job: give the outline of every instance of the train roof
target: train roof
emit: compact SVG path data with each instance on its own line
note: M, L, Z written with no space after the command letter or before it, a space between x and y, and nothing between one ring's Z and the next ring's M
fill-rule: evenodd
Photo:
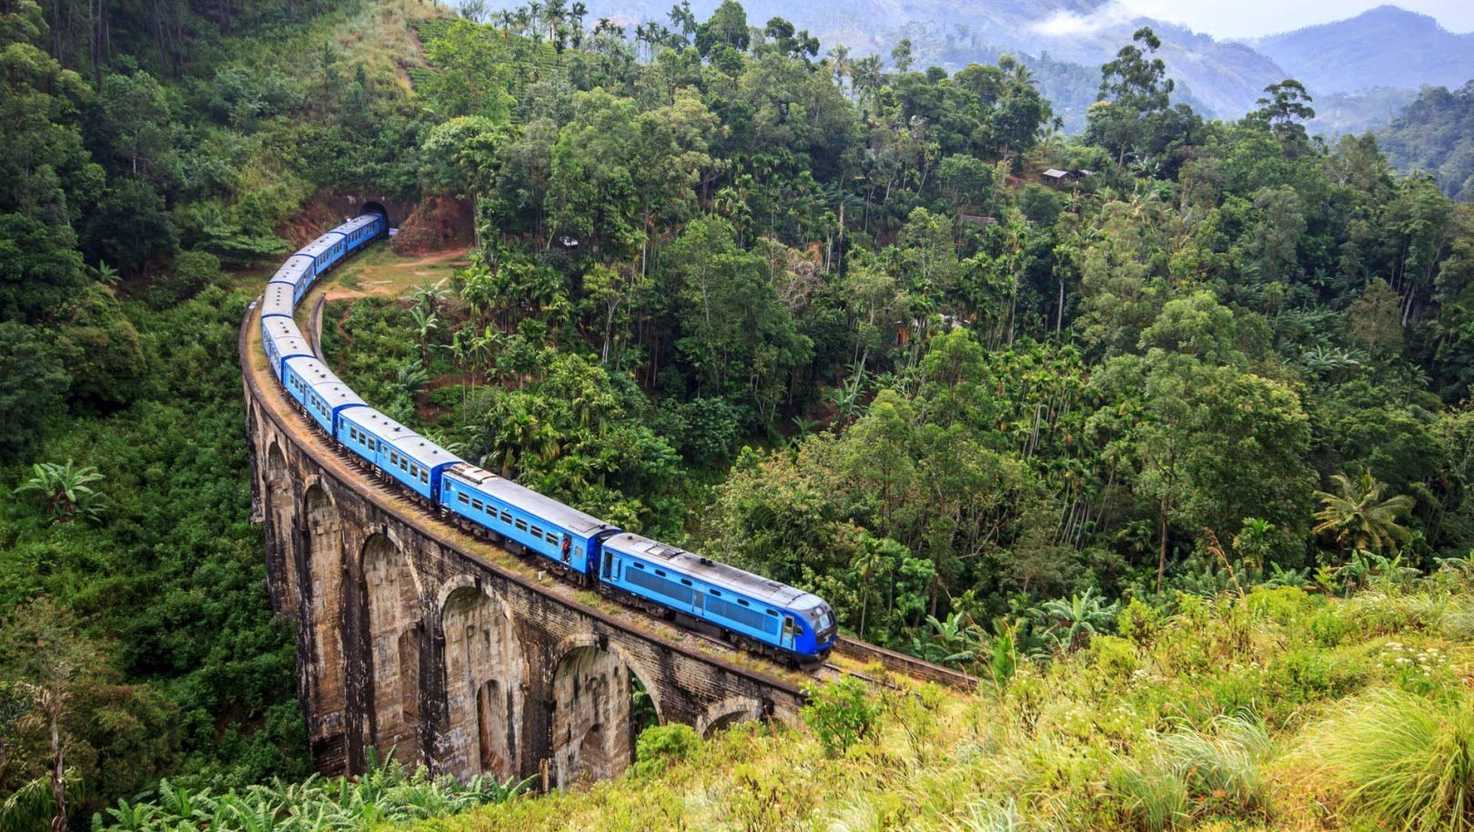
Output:
M263 318L265 336L276 343L279 355L286 356L295 353L310 356L314 353L293 319L280 317Z
M311 258L298 254L294 254L286 260L273 276L270 282L285 282L296 284L307 270L313 265Z
M410 434L393 440L389 443L403 455L433 471L438 467L459 463L461 459L418 433L411 432Z
M346 222L333 229L332 231L346 235L372 224L376 220L380 219L381 215L372 212L361 215Z
M622 533L608 539L605 543L606 549L611 547L646 558L658 563L663 562L672 568L707 582L777 607L789 608L805 596L819 600L808 593L750 572L632 533ZM796 606L807 608L808 604L802 603Z
M335 411L340 407L352 405L365 405L364 400L342 381L322 362L316 358L299 357L288 360L287 365L300 375L311 389L324 400L331 410Z
M417 435L415 431L395 421L377 409L370 407L355 409L352 413L345 414L345 418L350 420L370 431L383 440L392 443L401 438Z
M261 313L263 317L270 315L281 315L291 318L294 313L294 289L290 283L269 283L265 291L261 308Z
M326 252L335 244L343 239L343 235L336 231L328 231L300 250L296 254L315 258Z
M603 529L616 528L599 519L512 481L467 463L462 463L451 468L447 473L474 486L477 490L544 519L551 523L585 536L593 534Z

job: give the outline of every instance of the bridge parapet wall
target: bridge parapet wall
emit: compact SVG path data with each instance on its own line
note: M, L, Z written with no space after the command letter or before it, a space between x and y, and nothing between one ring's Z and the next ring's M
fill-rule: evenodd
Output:
M547 774L553 787L615 775L633 759L630 694L637 683L649 694L661 722L682 722L704 730L746 718L794 719L803 700L794 674L762 670L755 661L705 643L559 582L455 530L357 467L290 406L260 357L254 314L242 328L241 357L253 475L254 514L264 525L269 590L273 609L297 622L298 693L317 769L328 774L360 772L374 753L463 778L483 772L502 778Z

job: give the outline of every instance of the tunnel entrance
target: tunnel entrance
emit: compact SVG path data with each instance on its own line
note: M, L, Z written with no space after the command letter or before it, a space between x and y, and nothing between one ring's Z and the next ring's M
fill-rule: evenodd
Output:
M367 213L376 213L384 217L386 226L393 227L396 222L384 205L378 202L373 201L369 201L362 204L357 213L359 215Z

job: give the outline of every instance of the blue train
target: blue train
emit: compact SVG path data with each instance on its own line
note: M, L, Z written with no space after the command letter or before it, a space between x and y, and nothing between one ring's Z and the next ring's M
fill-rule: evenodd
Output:
M294 320L294 308L323 274L388 230L384 217L371 212L336 227L290 257L273 276L262 299L260 322L264 349L274 375L308 418L374 474L399 485L425 506L470 533L532 556L549 570L644 609L701 629L713 630L776 657L802 665L824 660L837 640L837 625L830 606L817 596L722 563L629 532L464 461L364 402L314 354Z

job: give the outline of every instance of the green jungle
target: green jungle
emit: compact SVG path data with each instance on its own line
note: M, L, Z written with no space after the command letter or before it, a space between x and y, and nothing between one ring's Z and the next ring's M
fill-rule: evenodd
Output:
M500 13L408 0L0 0L0 620L0 830L421 829L1474 830L1474 209L1447 163L1431 173L1397 171L1372 133L1327 143L1306 134L1315 92L1288 78L1239 121L1206 120L1179 101L1147 27L1103 67L1084 133L1066 136L1024 65L1009 58L952 72L915 66L904 40L890 55L858 57L727 0L703 21L685 4L631 32L561 0ZM848 681L814 688L801 725L744 725L705 740L679 724L646 729L630 773L586 789L537 797L526 783L438 779L390 764L350 780L314 777L298 695L294 625L269 610L262 529L253 523L237 338L246 308L287 253L343 218L323 209L325 193L382 192L465 232L435 260L378 244L335 275L323 327L327 361L367 400L469 460L619 525L821 594L849 634L978 675L974 695L903 682L881 692ZM1466 90L1423 93L1388 136L1401 160L1470 158Z

